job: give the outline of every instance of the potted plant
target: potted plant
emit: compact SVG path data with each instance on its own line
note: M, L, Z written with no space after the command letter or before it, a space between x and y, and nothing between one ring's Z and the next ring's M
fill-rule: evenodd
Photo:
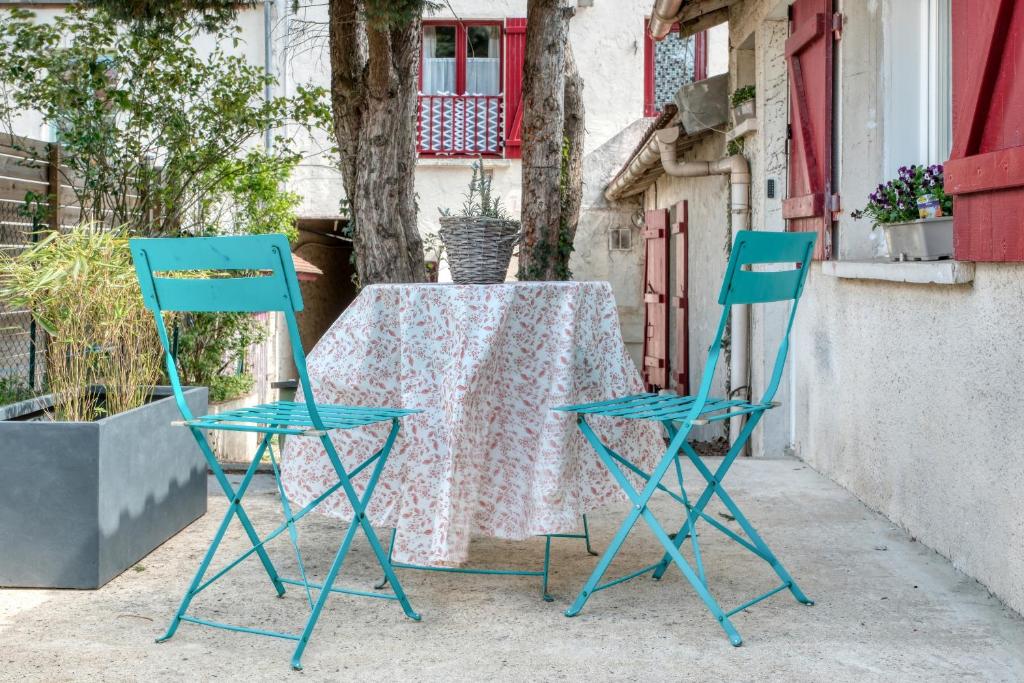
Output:
M450 209L441 209L441 227L439 234L446 253L453 280L456 284L491 284L504 282L506 277L513 250L520 237L520 223L510 217L502 205L501 198L492 194L492 179L485 171L481 158L473 163L471 180L461 209L454 215Z
M889 255L893 260L935 260L953 257L953 199L943 191L943 166L938 164L929 166L915 165L900 167L896 178L878 186L869 196L867 207L850 214L855 219L866 217L872 220L875 227L881 226L884 232Z
M98 588L206 512L206 466L189 431L170 424L181 416L169 388L156 386L162 356L151 316L143 304L126 239L100 229L80 227L66 233L52 233L16 256L0 256L0 299L29 310L46 334L46 375L49 394L0 408L0 539L0 586ZM206 388L187 390L184 397L194 414L206 413Z
M749 85L738 88L731 94L731 104L733 112L734 126L738 126L743 122L755 116L755 95L756 93L754 85Z

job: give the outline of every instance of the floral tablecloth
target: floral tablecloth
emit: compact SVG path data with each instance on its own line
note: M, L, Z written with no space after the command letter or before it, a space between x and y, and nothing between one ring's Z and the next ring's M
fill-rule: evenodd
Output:
M419 408L425 412L403 418L401 431L367 513L374 525L397 528L394 560L438 566L465 562L471 534L518 540L539 534L578 532L581 513L625 498L578 430L572 415L550 411L553 406L604 400L642 390L641 379L623 344L613 293L608 282L543 282L477 286L434 284L367 286L307 356L310 379L318 403ZM293 437L287 440L282 466L286 495L303 506L338 480L318 439ZM613 449L630 453L638 464L652 467L664 447L659 427L653 423L596 418L593 426ZM389 424L331 433L348 470L382 445ZM339 491L317 509L348 520L351 509ZM365 472L355 481L366 482Z

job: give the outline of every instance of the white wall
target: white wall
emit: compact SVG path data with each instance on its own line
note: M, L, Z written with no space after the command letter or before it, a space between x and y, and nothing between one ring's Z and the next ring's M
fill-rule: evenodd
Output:
M977 264L974 282L962 285L926 285L834 278L813 264L794 330L789 365L794 373L794 433L796 454L814 468L830 477L981 582L1014 609L1024 612L1024 518L1020 504L1024 475L1024 427L1017 418L1018 389L1024 382L1024 355L1018 351L1024 328L1020 313L1024 286L1024 264ZM887 53L884 21L904 0L841 1L845 29L838 47L836 170L843 208L838 221L838 257L845 260L871 258L870 225L850 219L850 210L861 206L886 172L886 150L903 149L905 140L885 125L894 112L886 111L886 102L901 102L883 56ZM750 0L734 7L733 44L755 31L758 38L765 36L767 18L779 16L780 3L770 0ZM755 159L780 140L778 126L762 127L749 150ZM760 211L770 229L774 223L768 204L759 209L755 191L764 184L771 164L754 164L755 226ZM772 85L758 81L758 109L764 113L760 93ZM755 373L755 392L762 390L765 372ZM758 58L778 59L777 49ZM760 452L770 453L767 435Z

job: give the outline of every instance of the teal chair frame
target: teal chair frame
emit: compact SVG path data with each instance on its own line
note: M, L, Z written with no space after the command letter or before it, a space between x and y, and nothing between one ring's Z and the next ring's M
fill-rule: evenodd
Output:
M184 421L176 423L189 428L230 505L165 635L157 643L171 638L182 621L234 631L297 641L291 664L301 670L301 658L329 594L339 593L398 601L407 617L419 620L393 570L387 554L364 514L400 429L400 419L419 410L317 404L313 397L295 314L303 304L287 238L282 235L232 237L133 239L129 243L145 303L154 315L174 395ZM286 322L304 402L281 401L208 416L194 417L186 404L163 316L163 312L281 312ZM303 586L311 611L301 634L294 634L222 623L187 614L192 599L254 553L258 557L277 595L283 598L286 584ZM339 480L299 511L293 512L284 491L272 442L274 435L319 438ZM322 584L307 580L295 523L340 488L352 507L352 520ZM269 454L285 521L263 539L258 536L242 503L264 454ZM334 584L358 529L362 529L394 592L378 593L338 587ZM230 484L205 435L205 429L254 432L262 435L257 452L237 487ZM379 423L390 423L390 430L381 448L353 469L346 472L329 435L332 430L356 428ZM205 575L232 519L237 517L252 547L204 581ZM287 530L301 578L281 578L264 545ZM372 466L363 496L359 496L351 480Z
M766 411L777 405L773 400L781 379L789 347L789 337L813 252L816 234L739 231L735 240L719 298L723 311L696 396L644 393L596 403L559 407L554 410L576 413L578 427L631 501L633 507L565 616L576 616L593 593L649 573L659 580L673 562L724 630L734 646L741 646L742 638L730 621L732 616L787 588L800 603L812 604L723 486L723 479ZM709 397L731 306L792 301L786 328L765 394L756 402ZM704 568L697 528L701 520L770 565L782 584L729 610L723 609L711 593ZM604 444L586 419L590 415L654 421L664 425L670 443L655 469L649 474ZM606 571L639 518L643 518L665 551L660 561L616 579L600 583ZM687 440L694 426L729 420L746 417L746 423L714 472L699 457ZM670 535L647 506L656 491L662 491L685 508L685 519L677 533ZM685 491L680 452L688 458L706 483L702 493L692 505ZM704 510L714 495L725 505L746 537L728 528ZM660 484L672 466L679 482L679 494ZM797 267L780 270L751 270L754 265L797 263ZM694 560L692 567L681 553L682 545L689 538ZM627 476L628 471L646 483L638 492Z

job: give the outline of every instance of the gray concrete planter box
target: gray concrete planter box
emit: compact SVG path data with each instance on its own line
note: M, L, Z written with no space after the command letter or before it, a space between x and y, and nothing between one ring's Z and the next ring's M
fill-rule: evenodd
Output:
M99 588L206 512L206 464L188 429L170 426L172 421L182 419L168 387L157 387L153 401L137 409L92 422L56 422L40 418L50 403L45 397L0 408L0 587ZM185 399L195 415L206 414L207 388L188 388Z
M892 259L901 261L912 260L936 260L953 257L953 217L949 216L932 219L921 219L913 221L883 225L889 254Z

